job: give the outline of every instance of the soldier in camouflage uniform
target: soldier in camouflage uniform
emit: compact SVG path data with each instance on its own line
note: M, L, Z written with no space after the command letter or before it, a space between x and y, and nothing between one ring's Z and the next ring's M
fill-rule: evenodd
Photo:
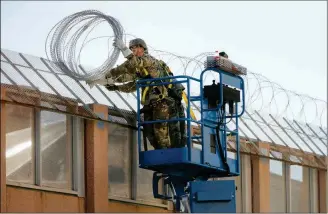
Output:
M122 64L110 70L102 80L98 80L97 84L103 84L110 91L119 91L129 93L136 91L136 81L139 79L149 79L163 77L170 75L168 68L165 63L155 58L148 54L148 50L145 42L141 39L135 39L130 41L129 48L126 47L122 40L116 40L113 45L120 49L127 60ZM155 120L166 120L184 117L184 108L181 103L183 87L180 83L180 85L173 84L171 89L164 85L147 87L143 88L142 93L142 98L141 102L143 105L144 121ZM145 134L152 146L156 149L183 147L186 144L185 139L185 122L162 122L164 123L144 124L144 130ZM113 84L114 82L123 83L125 84L117 85ZM176 97L172 96L175 93Z

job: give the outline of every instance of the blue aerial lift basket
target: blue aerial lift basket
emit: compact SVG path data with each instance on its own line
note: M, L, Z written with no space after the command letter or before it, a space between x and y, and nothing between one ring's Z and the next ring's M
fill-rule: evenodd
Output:
M169 77L140 80L137 83L137 104L139 167L154 171L153 184L153 189L154 197L168 200L173 197L158 194L158 182L162 177L165 184L169 185L173 190L174 194L173 199L176 200L176 210L181 211L180 205L185 203L184 208L188 207L190 212L236 212L235 199L235 185L233 180L221 180L213 181L207 179L212 178L238 176L240 172L239 162L240 156L239 146L238 119L244 112L245 108L244 82L241 77L217 68L207 68L201 72L199 79L188 76L169 76ZM182 83L186 84L187 106L185 118L180 118L172 120L158 121L141 121L140 112L140 92L142 88L157 85L177 84ZM187 127L187 147L151 150L142 149L142 126L145 124L163 122L186 120ZM217 85L214 80L212 85L203 85L204 74L209 71L219 73L219 77ZM235 136L235 158L229 158L227 154L227 135ZM199 121L191 117L191 102L200 102L200 111L201 117ZM191 85L191 81L200 86L199 96L190 96ZM192 123L197 124L200 130L200 135L192 136ZM226 123L232 120L234 120L235 127L232 130L228 129ZM241 112L238 113L238 106L241 106ZM202 148L195 148L197 143Z

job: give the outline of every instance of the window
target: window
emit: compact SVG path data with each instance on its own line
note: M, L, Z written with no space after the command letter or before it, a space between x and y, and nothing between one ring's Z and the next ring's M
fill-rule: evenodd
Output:
M138 161L137 142L134 130L114 124L108 124L108 179L109 183L108 196L110 197L126 199L133 199L133 200L160 204L163 205L163 201L159 199L155 199L153 195L152 180L153 172L149 170L145 170L138 167ZM148 149L154 149L151 147L148 141Z
M33 109L16 105L6 104L6 169L7 181L13 181L21 183L34 184L34 161L33 157L34 155L33 151L34 143L33 137L34 133L33 121Z
M83 164L80 163L83 161L83 133L81 128L83 120L66 115L47 111L43 111L18 105L6 104L6 123L6 174L8 183L14 185L16 183L34 185L66 190L77 190L83 188L82 183L83 179L78 181L78 177L83 169Z
M41 123L40 128L40 145L41 163L41 185L44 186L57 188L64 189L72 189L71 181L72 177L72 139L71 126L72 122L71 117L61 114L45 111L41 111L40 118Z
M291 212L310 212L310 201L309 194L310 196L309 175L309 168L295 165L290 166L291 182Z
M109 186L108 195L111 196L125 198L130 199L131 197L130 191L131 187L131 157L129 135L129 129L113 124L108 124L108 174Z
M285 174L283 171L283 162L275 160L270 160L270 204L271 212L286 212L286 191L285 178Z

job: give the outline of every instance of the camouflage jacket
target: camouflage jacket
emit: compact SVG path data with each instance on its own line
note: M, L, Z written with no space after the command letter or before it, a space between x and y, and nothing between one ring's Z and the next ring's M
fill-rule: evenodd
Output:
M118 91L128 93L136 91L136 81L139 79L150 78L156 78L168 76L170 74L163 68L162 61L156 59L150 55L146 54L141 57L137 57L133 55L128 58L125 62L115 68L111 69L110 74L111 78L112 78L116 81L114 82L125 83L121 85L117 85ZM159 91L165 96L167 95L166 87L162 86L158 86ZM153 90L149 90L149 94L147 95L147 99L151 99L151 95Z
M111 69L110 75L116 82L121 83L125 83L121 85L117 85L116 90L127 93L130 93L136 91L136 82L138 79L166 77L165 76L173 75L170 70L168 66L162 61L156 59L150 55L146 54L141 57L132 56L127 59L124 63L120 65L115 68ZM175 99L176 96L171 96L172 90L168 91L166 86L157 86L156 90L166 98L169 96ZM182 98L182 92L185 88L180 84L173 84L174 94L178 93L178 100ZM145 98L146 100L144 104L148 104L150 99L157 99L157 95L154 93L153 86L147 93ZM142 89L142 95L144 92L145 88Z
M164 77L169 75L168 71L162 66L164 62L156 59L149 54L145 54L145 55L141 57L131 56L123 63L115 68L111 69L109 76L115 80L113 81L120 83L125 83L120 85L117 85L116 90L127 93L130 93L136 91L136 81L139 79L148 79L155 78ZM168 92L165 86L155 86L157 87L152 86L151 88L143 87L142 90L142 96L145 90L147 90L142 102L144 104L149 103L149 100L153 100L164 97L167 97Z

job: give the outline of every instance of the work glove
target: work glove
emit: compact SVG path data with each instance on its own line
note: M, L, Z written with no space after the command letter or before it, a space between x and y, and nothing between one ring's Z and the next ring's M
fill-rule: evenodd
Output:
M101 85L109 85L114 84L114 80L112 78L108 78L102 77L104 78L101 78L97 80L87 80L86 83L90 86L91 90L96 84Z
M115 38L114 41L113 46L116 47L121 50L122 53L125 58L126 58L132 54L132 51L124 44L123 40Z

